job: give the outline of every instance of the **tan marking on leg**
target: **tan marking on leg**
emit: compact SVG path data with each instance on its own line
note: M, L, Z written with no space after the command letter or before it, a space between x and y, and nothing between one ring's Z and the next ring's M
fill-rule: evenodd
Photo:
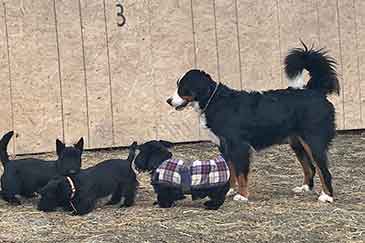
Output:
M297 156L296 156L298 161L299 161L302 166L304 178L303 176L303 185L309 185L310 178L313 176L313 173L309 165L308 166L308 162L301 159ZM294 144L294 141L293 143L290 137L289 139L289 143ZM306 155L310 158L308 154L305 149ZM301 144L301 140L299 138L299 140Z
M313 161L315 161L313 157L313 155L309 145L306 143L304 141L301 137L298 137L298 138L310 159ZM315 163L316 165L317 172L320 178L320 183L321 181L322 188L325 193L329 195L329 191L325 183L325 181L321 172L317 165L317 163Z
M247 198L248 198L249 194L248 189L248 174L247 176L243 175L239 175L238 178L238 188L239 194Z
M233 163L230 161L229 160L228 165L230 173L230 177L229 181L230 183L230 188L235 188L237 184L237 180L236 173Z
M299 160L303 168L303 172L304 176L303 181L303 185L309 185L309 183L310 179L309 179L312 173L311 172L308 165L305 161Z
M321 172L321 171L317 165L316 164L316 169L317 173L319 176L322 187L324 192L328 195L330 195L329 191L326 186L324 177L323 176Z

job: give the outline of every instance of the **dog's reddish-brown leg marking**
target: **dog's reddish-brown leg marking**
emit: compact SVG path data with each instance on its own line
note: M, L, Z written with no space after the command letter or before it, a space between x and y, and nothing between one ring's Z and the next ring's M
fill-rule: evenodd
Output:
M230 178L229 180L230 184L230 188L235 188L237 184L237 178L235 169L233 163L231 161L227 161L229 162L227 163L229 168L230 174Z
M298 157L297 158L298 160L302 166L304 176L303 181L303 185L309 185L310 178L313 176L313 173L311 169L308 164L308 162L303 160ZM289 137L289 143L293 144L294 143ZM307 152L305 148L305 151L308 157L312 159ZM300 143L301 143L303 147L302 140L303 139L300 139Z
M242 175L242 174L238 176L238 188L239 194L245 197L246 198L248 198L249 194L248 189L248 175Z
M324 192L328 195L330 195L329 190L328 190L326 185L325 182L324 178L321 172L321 171L317 165L316 166L316 170L319 176L322 187Z
M308 165L305 161L301 160L298 161L301 163L303 170L304 177L303 180L303 185L309 185L309 183L310 179L308 179L312 176L312 172Z
M324 177L323 176L321 172L316 163L316 168L319 176L323 191L327 194L329 195L330 194L328 189L325 183ZM306 144L302 138L298 137L299 139L299 140L303 146L304 149L309 157L312 161L315 161L313 157L313 155L310 147L307 143Z

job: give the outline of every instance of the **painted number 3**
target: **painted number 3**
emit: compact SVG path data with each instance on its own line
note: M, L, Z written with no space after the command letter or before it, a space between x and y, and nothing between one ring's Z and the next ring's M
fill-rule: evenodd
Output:
M117 25L121 27L125 25L126 21L126 19L124 15L124 7L123 7L121 2L120 2L116 4L117 10L117 15L118 19L117 21Z

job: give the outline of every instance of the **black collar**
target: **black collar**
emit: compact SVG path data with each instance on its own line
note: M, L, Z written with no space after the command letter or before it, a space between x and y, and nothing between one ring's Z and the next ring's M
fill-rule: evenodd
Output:
M216 86L213 92L210 96L205 106L200 113L201 114L203 114L207 109L210 103L214 97L217 91L220 84L220 83L219 81L216 85Z

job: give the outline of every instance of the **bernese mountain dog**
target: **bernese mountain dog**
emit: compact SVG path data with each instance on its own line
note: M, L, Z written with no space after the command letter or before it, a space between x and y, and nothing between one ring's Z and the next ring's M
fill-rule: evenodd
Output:
M213 141L218 145L221 152L229 165L231 174L230 182L232 191L238 182L238 192L233 199L237 201L248 201L248 178L250 166L251 155L253 151L258 151L272 145L288 142L296 155L303 168L304 178L303 185L292 190L296 192L312 191L314 186L314 177L317 169L323 189L318 199L322 202L333 202L332 176L328 168L328 159L327 154L329 146L335 135L335 109L332 103L328 100L327 96L333 93L339 94L340 90L336 69L336 61L323 49L308 48L303 42L304 47L291 49L285 59L285 72L290 81L289 88L264 91L240 91L232 89L221 83L214 81L210 75L201 70L193 69L183 74L177 82L177 90L166 102L177 110L182 110L190 104L199 114L201 125L209 131ZM303 73L306 69L309 73L309 80L305 85Z

